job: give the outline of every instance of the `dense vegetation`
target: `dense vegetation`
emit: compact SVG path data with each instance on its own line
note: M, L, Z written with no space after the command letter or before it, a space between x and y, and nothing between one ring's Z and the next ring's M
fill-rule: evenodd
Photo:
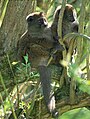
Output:
M64 7L66 3L72 4L75 8L77 12L78 16L79 26L79 32L77 33L73 33L67 34L64 38L64 40L71 39L72 39L72 42L68 45L70 46L67 55L65 51L63 53L63 61L61 62L64 67L64 70L60 79L60 81L56 81L54 80L52 84L55 91L56 101L56 106L59 111L60 115L61 113L60 119L82 119L80 118L89 119L90 117L90 113L89 109L90 103L90 67L90 59L89 55L90 51L89 44L90 46L90 4L89 0L62 0L64 1L58 0L15 0L17 1L11 0L1 0L0 3L0 59L0 118L3 119L22 119L20 118L27 119L51 119L51 117L47 112L46 108L44 104L42 92L39 80L39 75L37 71L32 72L31 65L29 61L28 60L28 55L24 56L25 62L25 64L23 63L18 62L16 58L17 53L16 52L16 46L17 42L22 34L26 30L27 26L25 19L26 16L30 13L36 11L44 11L50 25L53 21L53 16L54 12L57 7L57 6L61 5ZM76 51L72 54L73 50L76 45ZM66 79L64 82L64 77L66 77ZM72 111L68 112L66 112L70 110ZM59 32L58 30L58 34L60 34ZM74 109L77 108L79 109Z

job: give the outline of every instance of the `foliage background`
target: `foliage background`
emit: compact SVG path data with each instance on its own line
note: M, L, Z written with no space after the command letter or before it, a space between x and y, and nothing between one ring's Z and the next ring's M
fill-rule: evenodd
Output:
M19 65L17 62L16 55L17 55L16 50L16 46L17 42L22 34L24 33L27 28L27 25L25 19L28 14L35 11L44 11L50 25L53 21L53 16L54 12L57 7L58 6L64 4L61 2L66 2L66 1L58 0L5 0L0 0L0 53L0 118L3 119L11 118L12 119L19 119L21 118L32 119L36 118L37 119L51 118L51 116L48 116L46 109L45 111L45 106L42 104L44 103L42 99L43 99L42 92L40 86L39 79L39 75L36 71L34 72L31 71L31 67L29 62L28 61L28 56L24 56L26 63L26 64ZM67 0L67 2L68 3L73 5L77 11L79 23L79 33L77 34L69 34L66 37L70 38L75 37L77 42L76 44L77 48L77 56L75 56L74 60L75 60L72 64L72 65L65 66L69 68L68 73L71 78L76 80L78 82L78 86L80 91L82 91L78 93L84 92L85 95L90 94L90 67L89 69L90 62L89 55L90 51L89 47L90 43L90 4L89 0ZM60 106L60 111L64 110L65 114L64 112L62 116L60 116L60 119L82 119L80 118L89 119L90 117L90 113L89 109L90 104L90 99L88 99L82 103L79 107L83 107L83 103L85 107L73 110L70 109L74 109L65 104L65 108L67 109L62 109ZM79 69L81 72L83 68L84 79L79 76L78 73ZM73 92L75 91L69 93L74 94L69 98L74 101L73 97L75 92ZM56 84L53 84L56 88L60 87L55 83ZM71 89L72 89L73 81L72 79L71 85ZM65 62L69 64L67 59ZM72 110L70 112L66 112L66 111L70 110ZM58 107L59 103L57 103Z

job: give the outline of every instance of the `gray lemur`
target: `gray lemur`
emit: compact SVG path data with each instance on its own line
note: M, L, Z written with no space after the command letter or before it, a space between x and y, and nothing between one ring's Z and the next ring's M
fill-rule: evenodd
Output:
M42 12L38 13L33 13L29 15L28 15L26 19L28 24L28 28L27 30L21 37L17 44L18 54L19 59L22 61L23 61L23 56L27 53L28 53L29 59L32 67L36 67L38 70L40 74L40 78L41 84L43 91L43 93L46 105L49 111L52 115L53 117L57 117L58 116L58 112L56 111L55 102L54 92L52 91L51 80L51 71L49 67L50 66L47 66L48 59L49 59L52 53L52 50L58 50L58 51L55 55L54 63L55 65L59 64L59 60L62 59L62 54L63 48L61 44L60 46L58 39L58 35L57 31L59 15L60 11L60 9L62 8L58 7L55 12L54 17L53 23L52 24L50 28L48 25L48 23L43 13ZM78 24L76 12L72 5L67 4L65 8L64 15L63 14L62 31L62 36L64 37L66 34L74 32L78 32ZM69 41L64 43L67 48L69 47Z
M17 44L18 54L19 59L24 62L23 56L26 54L28 54L30 62L31 62L31 67L37 68L40 74L40 79L42 88L45 101L47 107L50 113L54 116L55 115L56 117L58 113L55 108L55 99L54 94L52 90L51 83L51 71L49 67L50 66L47 66L48 61L51 55L52 55L52 51L57 50L63 51L64 50L62 45L60 45L58 41L54 40L53 37L51 30L51 27L48 26L48 24L47 20L42 12L38 13L33 13L27 16L26 20L28 24L28 28L27 30L21 37Z
M76 11L72 5L68 4L66 4L66 5L63 17L62 22L62 36L63 38L66 34L74 32L78 32L78 26L79 24L77 19L77 15ZM52 25L51 24L52 33L54 38L58 38L59 37L57 31L58 25L59 15L61 8L61 6L58 6L56 10L54 15L54 19ZM64 42L67 49L69 46L70 41L67 40Z

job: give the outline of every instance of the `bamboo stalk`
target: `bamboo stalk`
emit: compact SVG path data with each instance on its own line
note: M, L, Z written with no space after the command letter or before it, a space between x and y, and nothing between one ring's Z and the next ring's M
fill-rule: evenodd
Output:
M64 45L62 37L62 24L64 12L67 1L68 0L63 0L62 2L62 6L60 11L58 23L58 27L57 32L58 30L58 36L60 37L59 41L61 45L62 44L64 48L65 49L65 45ZM64 49L63 54L63 58L65 61L66 57L66 49L65 51Z
M84 33L84 29L85 21L84 23L85 19L85 11L86 1L84 0L82 0L81 5L80 13L79 24L79 33L83 33L82 34ZM83 38L79 38L77 41L77 58L76 63L79 64L80 64L82 54L83 48Z
M87 69L86 67L87 71L87 79L90 80L90 72L89 63L90 65L89 53L90 41L87 41L87 49L88 55L86 59L86 63ZM90 36L90 13L89 15L89 20L87 28L87 35ZM88 4L88 9L86 10L90 11L90 2L88 0L89 6Z

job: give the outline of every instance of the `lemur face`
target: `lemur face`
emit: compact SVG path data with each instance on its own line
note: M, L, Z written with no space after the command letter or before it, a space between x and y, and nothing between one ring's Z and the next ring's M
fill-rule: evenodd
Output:
M44 28L48 26L48 24L47 20L42 12L38 13L35 13L29 14L26 18L28 24L28 28L31 28L31 30L34 28L38 28L38 30Z
M62 34L63 36L67 34L67 33L78 32L78 28L79 22L78 24L76 12L72 5L68 5L67 3L64 13L63 20L63 29Z

